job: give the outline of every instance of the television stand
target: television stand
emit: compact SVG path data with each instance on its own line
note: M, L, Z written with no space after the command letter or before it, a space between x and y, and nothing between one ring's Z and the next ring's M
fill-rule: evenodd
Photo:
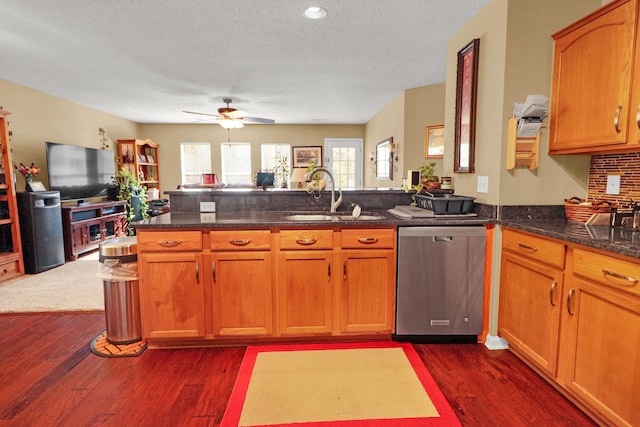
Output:
M103 241L126 234L126 201L105 201L107 202L86 203L62 207L63 233L66 260L72 261L77 259L78 255L98 248Z

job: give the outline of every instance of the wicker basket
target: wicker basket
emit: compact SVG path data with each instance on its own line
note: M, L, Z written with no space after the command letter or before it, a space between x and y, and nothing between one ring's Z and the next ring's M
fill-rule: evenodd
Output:
M587 202L581 199L575 197L570 199L565 199L564 205L566 217L568 221L583 223L585 223L590 219L593 214L602 213L609 213L611 208L611 203L607 201L591 202Z

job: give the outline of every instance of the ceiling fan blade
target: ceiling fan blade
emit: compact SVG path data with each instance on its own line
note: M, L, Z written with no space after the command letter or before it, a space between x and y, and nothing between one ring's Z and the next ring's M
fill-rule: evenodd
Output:
M276 120L266 118L252 117L245 117L247 116L243 117L243 120L247 122L259 123L270 124L274 124Z
M215 117L219 117L219 115L206 113L197 112L187 111L183 110L184 113L200 115L210 116Z

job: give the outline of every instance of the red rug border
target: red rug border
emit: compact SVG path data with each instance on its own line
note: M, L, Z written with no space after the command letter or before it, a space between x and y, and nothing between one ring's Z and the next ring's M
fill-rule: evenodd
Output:
M347 427L388 427L390 422L403 427L417 427L421 426L438 427L453 427L461 425L453 410L422 361L411 343L404 343L392 341L383 341L379 342L365 342L302 344L263 345L249 346L246 350L230 397L220 427L237 427L239 422L250 380L257 356L261 352L326 350L345 349L390 348L402 348L413 369L441 417L419 418L375 419L283 424L252 427L322 427L326 426Z

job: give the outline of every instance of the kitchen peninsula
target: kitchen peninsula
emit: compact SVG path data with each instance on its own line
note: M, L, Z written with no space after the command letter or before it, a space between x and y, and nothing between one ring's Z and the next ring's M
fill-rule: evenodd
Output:
M151 347L225 345L272 341L358 339L390 339L394 327L396 259L396 229L401 223L450 225L491 223L491 218L406 220L389 214L386 209L411 203L411 196L401 190L362 190L344 191L342 208L331 219L290 220L289 215L296 212L328 212L328 193L323 191L319 199L304 191L220 190L182 190L165 193L171 197L172 211L135 224L138 240L139 266L143 336ZM350 215L352 202L362 206L362 219L354 220ZM201 203L210 210L215 202L215 212L200 212Z

